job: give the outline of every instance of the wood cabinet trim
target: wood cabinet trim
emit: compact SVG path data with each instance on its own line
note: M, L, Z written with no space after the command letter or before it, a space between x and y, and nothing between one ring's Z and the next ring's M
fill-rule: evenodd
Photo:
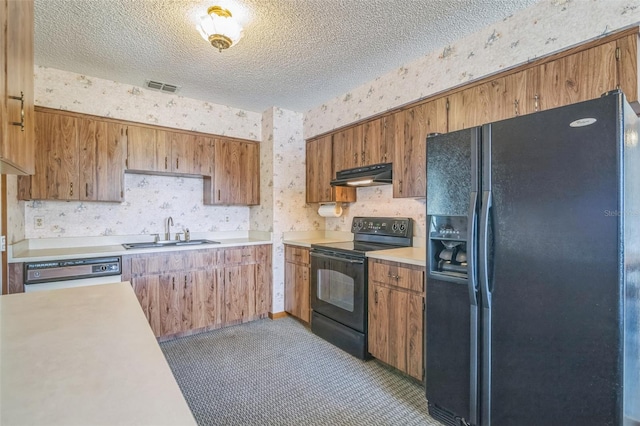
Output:
M140 127L150 129L177 133L199 137L207 137L222 138L226 140L241 142L246 142L259 144L260 141L227 136L210 133L196 132L194 131L155 125L107 117L96 115L87 114L83 113L40 106L35 106L35 111L54 113L68 115L74 117L79 117L108 122L115 124Z

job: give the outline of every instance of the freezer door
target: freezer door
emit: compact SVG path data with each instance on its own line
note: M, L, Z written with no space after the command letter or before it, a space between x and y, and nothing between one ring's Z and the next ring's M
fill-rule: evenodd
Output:
M491 141L484 153L483 175L490 178L483 189L489 193L488 222L486 237L487 262L488 294L483 294L486 327L482 332L485 357L483 364L482 426L587 424L592 425L621 425L622 391L621 307L622 303L619 252L619 242L620 178L619 96L608 96L599 99L490 124Z

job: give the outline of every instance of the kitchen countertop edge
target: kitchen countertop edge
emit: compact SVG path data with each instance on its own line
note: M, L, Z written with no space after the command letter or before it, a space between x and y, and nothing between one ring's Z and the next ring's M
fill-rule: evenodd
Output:
M368 252L366 254L367 258L383 260L414 265L419 266L426 267L426 249L423 247L408 247L406 248L400 248Z
M171 251L184 251L208 249L212 249L256 245L272 244L271 240L248 238L238 238L236 239L218 240L221 244L207 244L192 246L178 246L140 249L126 249L120 244L115 244L102 246L86 247L57 248L37 249L28 249L14 254L8 259L8 263L37 262L55 260L65 260L69 259L132 255L139 254L161 253Z

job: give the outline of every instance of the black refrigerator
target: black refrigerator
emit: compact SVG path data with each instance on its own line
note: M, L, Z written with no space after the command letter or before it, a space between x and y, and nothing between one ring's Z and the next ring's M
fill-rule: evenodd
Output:
M513 426L540 425L640 425L640 155L638 119L622 94L616 90L597 99L450 133L431 136L427 139L427 211L428 225L425 335L426 395L431 415L447 425Z

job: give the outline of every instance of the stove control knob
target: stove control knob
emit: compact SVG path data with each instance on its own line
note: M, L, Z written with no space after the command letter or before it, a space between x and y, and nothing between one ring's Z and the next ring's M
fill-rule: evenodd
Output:
M396 222L394 222L392 226L392 230L393 232L397 232L398 230L398 223Z
M363 222L364 221L360 220L356 223L356 226L358 230L362 229L364 225L363 226Z
M402 223L399 225L399 229L403 234L406 230L406 225L405 223Z

